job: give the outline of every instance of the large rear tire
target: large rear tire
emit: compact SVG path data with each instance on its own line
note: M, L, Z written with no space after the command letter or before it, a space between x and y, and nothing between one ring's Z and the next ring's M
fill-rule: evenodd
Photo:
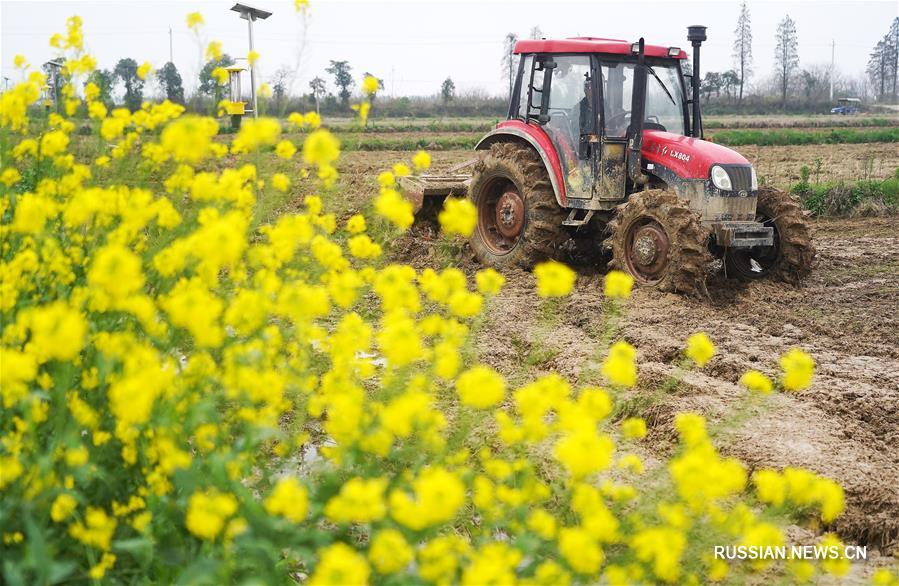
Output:
M728 251L725 257L725 268L728 276L735 277L746 280L754 280L770 277L797 284L807 277L816 264L816 252L811 240L809 228L803 217L800 205L788 193L771 188L763 188L759 190L756 217L757 221L774 228L774 246L766 249L735 249Z
M687 202L680 200L675 193L661 188L632 193L626 202L618 206L614 216L607 226L608 237L603 244L613 253L608 267L630 273L638 284L655 287L661 290L708 296L706 281L713 259L708 250L709 231L702 227L699 215L690 209Z
M561 227L565 214L556 201L549 177L540 156L530 147L519 143L505 142L491 145L490 149L482 152L481 157L475 167L469 189L469 197L478 211L478 223L470 239L470 244L478 260L486 265L501 268L517 266L528 270L539 262L556 256L560 246L568 238Z

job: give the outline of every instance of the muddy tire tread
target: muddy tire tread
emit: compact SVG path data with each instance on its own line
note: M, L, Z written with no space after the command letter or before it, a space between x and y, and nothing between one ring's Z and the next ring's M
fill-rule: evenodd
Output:
M690 209L687 202L679 199L674 192L664 189L652 189L634 193L623 203L617 206L615 214L607 226L608 235L603 246L612 251L612 259L609 263L609 268L628 272L625 260L625 241L628 227L640 217L651 216L662 225L669 237L669 269L655 288L665 291L708 297L706 282L713 260L708 248L709 231L702 227L699 215Z
M505 255L494 255L484 244L476 228L470 239L470 244L475 255L481 263L499 268L513 266L530 269L539 262L558 257L561 244L568 238L561 227L566 213L558 204L542 160L532 147L513 142L500 142L481 152L479 161L475 166L468 197L477 205L478 190L483 182L500 174L514 183L525 203L526 221L517 245Z

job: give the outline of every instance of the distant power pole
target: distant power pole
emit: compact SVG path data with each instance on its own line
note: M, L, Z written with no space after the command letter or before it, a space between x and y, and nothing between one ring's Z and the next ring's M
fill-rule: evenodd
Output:
M830 82L830 89L829 93L831 102L833 101L834 93L834 78L835 56L835 40L832 40L832 55L830 71L830 76L829 74Z
M169 29L169 33L170 55L170 62L173 63L173 42L172 29L170 25Z

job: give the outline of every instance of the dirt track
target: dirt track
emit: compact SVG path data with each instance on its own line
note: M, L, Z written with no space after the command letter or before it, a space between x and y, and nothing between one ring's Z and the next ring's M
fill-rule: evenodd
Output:
M846 491L847 509L833 527L847 540L875 546L883 552L895 551L899 534L899 313L899 218L820 221L813 226L820 259L819 267L802 289L774 282L736 284L718 277L709 287L713 299L701 300L644 289L635 290L612 337L622 337L637 347L640 376L638 388L618 400L649 420L649 450L661 455L672 449L674 437L671 422L676 411L693 410L707 415L722 450L743 460L750 468L802 466L839 481ZM600 382L596 372L605 344L601 274L596 268L582 267L575 292L548 315L533 291L533 276L524 272L507 273L507 287L491 304L487 317L476 338L479 358L503 371L514 384L553 370L580 384ZM812 388L798 395L776 394L761 400L747 400L748 393L737 384L741 374L751 368L776 376L779 355L796 345L811 353L819 365ZM686 337L697 331L706 331L718 346L719 353L703 370L687 373L682 383L663 396L656 390L676 369ZM420 236L406 239L397 252L403 260L421 266L435 266L433 240ZM477 270L465 245L460 264L469 271Z

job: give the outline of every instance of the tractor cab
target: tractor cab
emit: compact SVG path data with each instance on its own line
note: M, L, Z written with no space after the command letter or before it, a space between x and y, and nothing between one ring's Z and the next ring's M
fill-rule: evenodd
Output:
M588 209L609 209L626 196L628 143L641 129L652 129L684 136L689 136L688 103L681 62L687 55L678 48L648 47L613 39L578 38L561 41L520 41L516 49L522 56L508 119L541 125L559 158L568 207ZM634 122L632 112L643 111L642 124Z

